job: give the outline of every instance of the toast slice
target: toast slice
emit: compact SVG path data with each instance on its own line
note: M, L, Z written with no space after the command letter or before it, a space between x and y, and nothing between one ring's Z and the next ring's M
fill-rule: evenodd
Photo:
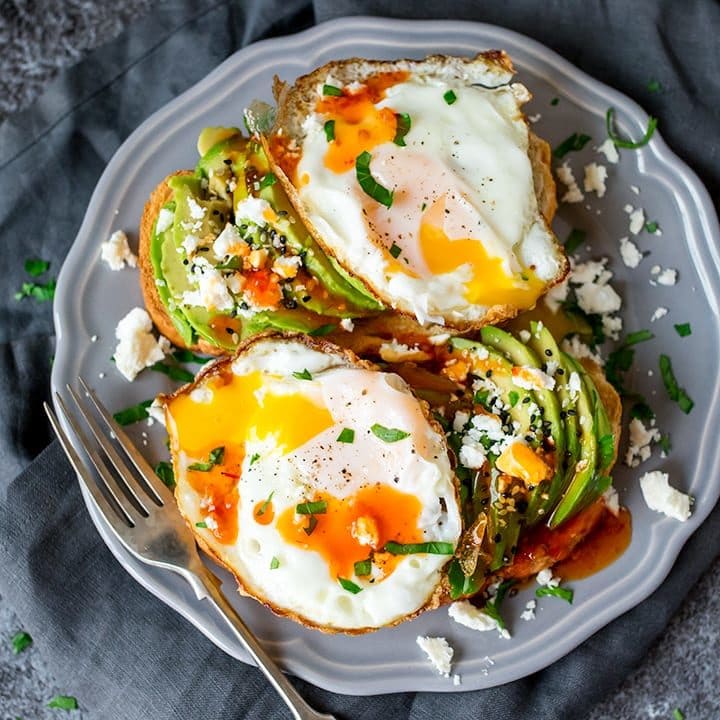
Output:
M278 106L276 122L263 141L274 171L302 219L319 244L388 307L416 318L422 325L437 323L462 332L501 322L533 306L542 294L565 277L569 264L549 226L556 209L555 186L551 170L549 145L530 132L520 106L531 97L523 86L511 83L514 72L510 58L502 51L488 51L471 58L432 56L421 61L401 60L390 62L353 59L330 63L297 80L292 87L275 78L274 91ZM494 265L480 266L472 252L450 271L428 268L411 257L410 272L397 260L399 247L405 260L416 253L424 223L440 198L447 214L450 201L469 202L488 233L494 218L477 210L486 199L478 182L461 173L446 187L439 173L417 181L429 200L418 204L420 213L412 219L411 240L402 241L403 233L392 235L393 204L405 213L413 185L422 172L412 172L408 153L421 156L426 139L450 132L446 124L437 132L413 137L413 129L424 121L421 112L410 111L402 95L405 87L435 93L438 106L462 104L467 93L470 102L489 103L507 114L498 126L514 138L508 146L527 193L501 194L508 201L509 217L524 215L522 231L476 243L493 249L491 260L502 258L501 284L513 290L494 293L489 289L499 276ZM398 143L401 125L394 125L395 139L380 142L333 137L354 123L359 137L386 132L377 128L377 117L388 119L388 109L410 121ZM348 152L365 149L353 159L331 166L330 146L342 140ZM361 155L372 157L370 181L385 187L360 190ZM461 243L442 246L441 255L453 254ZM430 125L453 116L434 116L428 108ZM364 107L342 114L362 97ZM473 284L480 292L458 295ZM471 272L472 282L463 283L461 273ZM487 161L476 153L471 159L481 165ZM449 232L444 239L454 241L463 237ZM430 169L440 168L432 157L427 158ZM317 162L318 153L326 152L322 163ZM367 128L365 116L373 118ZM394 180L380 182L383 175ZM465 116L456 116L462 126Z

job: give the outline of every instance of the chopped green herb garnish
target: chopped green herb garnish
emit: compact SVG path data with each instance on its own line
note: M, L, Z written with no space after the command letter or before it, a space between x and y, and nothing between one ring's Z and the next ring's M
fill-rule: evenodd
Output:
M47 705L48 708L51 708L67 710L71 710L80 709L76 698L71 696L61 695L57 695L51 699Z
M322 500L318 501L301 503L296 506L296 513L303 515L323 514L327 512L327 501Z
M37 258L30 258L25 261L24 266L25 272L32 277L37 277L48 271L51 262Z
M361 587L353 582L341 577L337 577L338 581L342 588L349 592L353 594L357 594L362 591L362 587Z
M677 333L681 337L686 337L692 334L691 326L690 323L683 323L681 324L675 324L674 327Z
M393 199L393 192L379 184L373 177L370 170L370 164L372 157L369 152L365 151L357 156L355 166L357 180L364 192L378 202L388 208L392 207Z
M178 362L204 364L208 362L209 358L200 356L195 354L189 350L180 348L182 349L177 349L172 352L172 357Z
M15 300L20 300L26 297L31 297L40 302L52 300L54 297L56 286L56 281L54 279L45 284L38 284L30 282L23 283L20 291L16 292L14 296Z
M499 629L503 630L507 628L500 612L500 608L508 591L517 582L514 580L505 580L498 587L494 598L488 600L484 608L484 612L495 620Z
M251 466L255 464L260 458L260 454L258 453L254 453L251 457L249 464L249 466Z
M204 472L209 472L214 466L222 463L225 449L224 446L220 446L213 449L209 454L208 462L200 462L194 463L188 466L189 470Z
M280 565L278 558L273 556L270 563L270 569L272 570L277 569Z
M666 433L661 435L660 440L657 442L662 451L667 455L669 454L672 448L671 438L669 434L670 433Z
M632 406L630 412L631 418L635 418L643 420L651 420L655 417L655 413L645 401L637 401Z
M572 255L585 240L586 236L586 232L579 229L572 229L567 238L564 244L565 252Z
M551 105L553 106L557 106L559 102L559 98L558 97L554 97L551 101Z
M678 708L676 707L673 711L673 720L685 720L685 716L683 712Z
M343 94L342 90L335 86L324 83L322 93L326 96L342 96Z
M476 582L472 576L466 576L463 571L459 562L455 557L449 565L448 574L448 578L450 585L450 596L453 600L476 593L479 588Z
M630 141L619 137L614 130L614 108L610 107L607 111L606 116L606 126L608 136L617 147L632 149L637 149L647 144L650 140L657 126L657 120L654 116L649 116L647 129L643 138L637 142Z
M267 498L258 509L255 514L259 517L264 515L268 508L272 500L274 493L272 490Z
M271 187L273 185L277 182L277 178L274 173L268 171L262 179L259 184L259 188L262 189L267 187Z
M343 428L343 429L338 436L337 439L338 442L347 443L354 443L355 432L353 429L347 428Z
M393 242L389 250L390 255L394 258L397 259L401 253L401 248L394 242Z
M316 527L318 523L317 519L314 515L310 515L309 518L308 525L302 529L308 536L312 534Z
M667 355L661 354L659 360L659 365L662 378L669 398L677 402L680 408L684 413L689 414L694 405L693 401L688 395L684 389L679 386L674 374L671 361Z
M582 150L587 143L591 140L591 136L584 134L573 133L554 149L553 154L556 158L562 158L570 152L578 151Z
M301 372L293 372L293 376L297 379L306 380L312 380L312 376L310 372L306 369L305 369Z
M372 562L369 558L365 560L354 562L354 571L356 576L359 577L367 576L371 574L372 566Z
M510 404L511 407L515 407L515 406L519 400L519 393L516 391L511 391L508 393L508 397Z
M548 596L557 597L564 600L570 604L572 604L574 596L574 591L568 588L543 586L536 589L535 593L536 597L541 597Z
M600 459L600 464L602 468L606 468L609 466L613 459L615 451L615 447L614 436L610 433L599 438L598 443L598 447Z
M172 365L159 361L150 366L150 370L162 373L166 375L172 380L188 383L194 379L194 375L187 370L177 365Z
M457 97L456 93L452 90L448 90L448 91L444 93L443 97L445 101L448 105L452 105L457 101Z
M156 474L160 479L168 488L173 489L175 485L174 471L171 463L166 461L161 461L155 466L154 470Z
M662 86L660 82L652 78L647 84L647 88L650 92L657 93L662 90Z
M630 333L627 335L623 342L623 346L627 347L636 344L653 339L655 337L653 333L646 329L643 329Z
M324 130L326 137L327 142L332 142L335 138L335 120L327 120L324 124Z
M624 378L621 374L627 372L632 365L635 353L633 349L628 347L622 346L609 354L605 367L605 374L607 379L620 393L624 392L623 382Z
M336 328L335 324L329 323L331 324L325 324L311 330L308 334L316 337L321 336L325 336L333 332Z
M118 424L124 426L132 424L149 417L147 410L154 400L149 400L143 401L134 406L129 407L113 414L113 417Z
M195 526L199 528L207 528L208 526L206 522L205 521L195 522Z
M410 436L410 433L396 428L387 428L377 423L372 425L370 429L374 435L383 441L388 443L397 442Z
M397 122L396 127L396 132L393 141L396 145L404 147L406 144L404 140L405 137L411 128L411 117L406 113L396 113L395 116Z
M653 234L657 232L659 228L659 226L657 222L656 221L653 221L645 223L645 228L647 232Z
M26 631L20 631L11 638L12 648L15 655L19 654L29 647L33 642L31 637Z
M454 554L454 547L452 543L446 542L431 542L403 544L392 541L388 541L384 546L384 550L393 555L425 554L448 555Z

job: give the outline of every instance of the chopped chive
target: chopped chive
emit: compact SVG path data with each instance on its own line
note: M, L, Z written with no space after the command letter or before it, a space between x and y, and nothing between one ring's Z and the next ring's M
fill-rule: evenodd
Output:
M637 401L632 406L630 412L631 418L637 418L646 421L651 420L655 417L655 413L645 401Z
M479 589L477 583L472 576L466 576L463 571L458 559L454 558L449 565L448 574L448 579L450 586L450 596L453 600L476 593Z
M314 515L310 515L309 518L308 525L302 529L308 536L312 534L316 527L318 523L317 519Z
M666 433L661 435L659 442L658 440L658 445L665 454L665 456L669 454L672 448L671 438L669 434L670 433Z
M56 286L56 280L51 280L44 284L38 284L30 282L26 282L22 283L21 290L16 292L14 296L15 300L20 300L26 297L31 297L40 302L51 301L54 297Z
M646 223L645 224L645 230L649 233L654 234L658 231L659 227L658 223L655 221L651 221Z
M272 570L277 569L280 565L278 558L273 556L270 563L270 569Z
M438 541L432 542L401 544L393 541L389 541L384 545L384 550L393 555L425 554L452 555L454 552L454 547L452 543Z
M342 96L343 94L342 90L334 85L324 84L322 94L326 96Z
M553 106L557 106L559 102L559 98L558 97L554 97L551 101L550 105L551 104Z
M495 596L487 602L484 608L484 612L495 620L499 629L502 630L506 629L506 625L500 612L500 608L508 591L517 582L514 580L505 580L498 587Z
M322 501L317 501L301 503L296 506L296 513L303 515L323 514L327 512L327 501L321 500Z
M657 126L657 118L649 115L648 124L644 137L640 140L635 142L621 138L617 135L614 129L614 108L610 107L607 111L606 116L606 126L608 136L617 147L632 149L637 149L647 144L652 137Z
M205 521L202 521L195 523L195 526L199 528L206 528L208 527L206 522Z
M251 457L249 464L249 466L251 466L255 464L260 458L260 454L258 453L254 453Z
M186 383L190 382L194 379L194 375L187 370L179 366L165 363L159 361L150 366L150 370L163 373L173 380Z
M174 471L171 463L166 461L160 461L154 468L155 473L168 488L173 489L175 485Z
M51 262L37 258L30 258L25 261L24 266L25 272L32 277L37 277L48 271Z
M582 150L588 142L592 139L590 135L584 134L573 133L554 149L553 154L558 159L562 158L570 152L574 152Z
M654 79L653 79L648 82L647 87L648 90L653 93L657 93L662 90L662 86L660 82Z
M14 654L17 655L27 649L33 642L31 637L26 631L19 631L11 639L12 649Z
M372 425L370 429L374 435L383 441L389 443L397 442L410 436L410 433L396 428L387 428L377 423Z
M371 574L372 566L372 562L369 558L365 560L354 562L354 571L356 576L359 577L367 576Z
M508 393L508 397L510 404L511 407L515 407L515 406L519 400L519 393L515 391L511 391Z
M256 516L262 516L267 510L272 500L274 493L272 490L267 498L256 512Z
M653 339L655 337L653 333L647 329L642 329L628 334L623 342L623 346L627 347L635 344Z
M308 334L315 337L321 336L325 336L333 332L336 328L335 324L329 323L331 324L325 324L311 330Z
M113 414L113 417L119 425L124 426L138 422L149 417L147 410L153 402L152 398L149 400L143 401L134 406L128 407Z
M68 710L73 710L80 709L76 698L71 696L61 695L57 695L48 702L47 707L50 708Z
M689 414L694 405L693 401L688 395L684 389L679 386L674 374L671 361L667 355L661 354L659 360L659 366L664 385L669 397L676 402L684 413Z
M173 358L178 362L204 364L208 362L209 358L200 356L195 354L189 350L180 348L173 351L172 354Z
M326 137L327 142L332 142L335 138L335 120L327 120L324 124L324 130Z
M535 593L536 597L541 597L548 596L557 597L564 600L570 604L573 604L574 595L574 591L570 589L561 587L552 587L544 586L536 589Z
M677 333L681 337L686 337L692 334L691 326L690 323L683 323L681 324L675 324L674 327Z
M362 591L363 588L351 581L341 577L337 577L338 581L342 588L347 591L353 594L357 594Z
M564 244L564 249L567 254L573 254L585 240L586 236L586 232L574 227L569 234Z
M397 122L396 127L396 132L393 141L396 145L403 147L407 145L406 144L404 139L411 128L411 117L406 113L396 113L395 116Z
M454 104L457 100L457 96L455 92L451 89L444 93L443 97L446 103L450 105Z
M274 173L268 171L262 179L259 184L259 188L262 189L267 187L271 187L273 185L277 182L277 178Z
M389 249L390 254L393 258L397 259L401 253L401 249L394 241Z
M370 164L372 157L369 152L365 151L357 156L355 164L357 180L364 192L378 202L388 208L392 207L393 199L393 192L389 190L376 181L371 173Z
M305 369L301 372L293 372L293 376L297 379L306 380L312 380L312 376L310 372L306 369Z
M353 429L347 428L343 428L337 438L337 442L348 443L354 443L355 432Z
M202 472L209 472L213 467L222 463L224 458L225 446L219 446L210 451L208 462L199 462L193 463L187 467L190 470Z
M673 720L685 720L685 716L683 712L678 708L677 707L673 709Z

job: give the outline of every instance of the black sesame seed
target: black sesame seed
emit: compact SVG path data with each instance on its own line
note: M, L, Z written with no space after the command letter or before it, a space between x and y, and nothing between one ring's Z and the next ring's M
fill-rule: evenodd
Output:
M525 396L522 401L525 404L530 403L531 401L531 399L529 395L527 396Z
M312 296L306 295L302 297L302 302L306 303L310 301Z
M564 376L565 372L563 368L558 368L556 372L557 374L562 376L563 374Z
M502 539L502 535L499 533L495 535L494 541L497 543L499 543Z
M547 357L551 357L553 354L551 349L547 348L546 348L544 352Z
M229 158L227 158L223 160L224 164L229 165L233 164L232 163L232 160Z

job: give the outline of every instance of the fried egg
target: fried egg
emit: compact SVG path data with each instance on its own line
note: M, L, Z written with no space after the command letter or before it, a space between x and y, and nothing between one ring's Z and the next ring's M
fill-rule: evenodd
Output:
M260 336L243 345L236 356L219 362L175 395L163 398L175 472L177 503L203 546L236 575L242 589L279 613L328 631L365 631L396 623L428 607L438 595L443 568L452 556L462 530L455 483L442 430L430 420L425 407L397 375L381 372L332 345L301 336Z
M344 267L359 277L390 307L414 315L423 325L431 322L462 327L482 324L492 307L506 316L531 307L552 282L564 275L565 261L538 205L529 148L529 130L520 106L531 97L522 85L509 83L513 72L497 73L497 67L481 57L467 63L465 75L414 72L412 63L397 63L406 69L369 74L360 81L342 85L329 75L315 89L315 101L302 126L302 143L291 164L284 164L304 213L319 239Z

